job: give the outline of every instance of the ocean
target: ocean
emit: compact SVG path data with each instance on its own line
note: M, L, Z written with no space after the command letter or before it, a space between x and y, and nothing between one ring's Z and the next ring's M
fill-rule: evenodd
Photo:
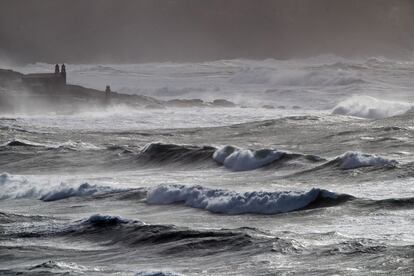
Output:
M226 60L198 63L159 63L116 65L67 64L68 83L102 90L107 85L119 93L144 95L164 100L180 99L227 100L236 103L235 107L132 108L125 105L112 105L104 109L94 107L68 114L38 110L34 112L0 113L0 275L336 275L414 275L414 111L414 61L401 61L382 58L350 59L332 56L319 56L307 59L275 60ZM13 68L24 73L49 71L54 65L38 63Z

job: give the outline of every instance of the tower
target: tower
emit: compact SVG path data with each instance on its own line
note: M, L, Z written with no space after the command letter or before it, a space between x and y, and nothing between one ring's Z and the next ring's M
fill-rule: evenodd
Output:
M105 94L105 103L107 106L110 102L111 93L111 89L109 85L106 85Z

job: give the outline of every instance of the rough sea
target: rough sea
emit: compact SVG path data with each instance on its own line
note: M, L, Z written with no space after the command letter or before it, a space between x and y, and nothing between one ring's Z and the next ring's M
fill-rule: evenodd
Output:
M102 90L107 84L120 93L147 95L161 99L227 99L237 104L234 108L200 107L154 109L134 109L120 105L69 114L55 114L39 111L34 114L0 114L0 275L336 275L414 275L414 113L411 109L414 102L414 62L390 60L382 58L348 59L331 56L321 56L315 58L278 61L227 60L201 63L161 63L118 65L67 65L68 82ZM24 73L49 71L54 65L40 63L13 68Z

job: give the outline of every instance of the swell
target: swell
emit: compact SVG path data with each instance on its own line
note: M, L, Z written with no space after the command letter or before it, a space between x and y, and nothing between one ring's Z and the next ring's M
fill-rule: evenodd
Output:
M21 232L8 234L8 238L63 238L67 240L84 241L96 243L102 246L113 248L115 247L123 248L127 247L134 248L146 248L159 254L172 255L189 255L193 254L206 255L216 254L220 252L245 250L254 251L266 249L270 250L272 247L271 239L258 236L254 229L214 230L197 230L169 225L149 225L137 220L132 220L114 216L96 214L86 219L69 224L55 225L54 227L42 228L31 228Z
M414 209L414 197L409 197L405 198L391 198L378 200L366 199L360 199L356 201L355 202L356 205L361 208L378 209L401 210L399 209Z
M291 167L302 172L311 172L317 170L329 168L331 170L336 168L342 170L349 170L366 167L381 168L394 168L398 166L398 161L376 155L362 152L348 151L341 155L328 160L317 155L302 154L269 148L256 150L246 149L228 145L222 147L179 145L173 144L151 143L143 147L141 151L138 153L137 158L141 164L149 166L184 166L197 167L208 166L210 167L221 166L230 171L245 171L254 170L262 168L267 169L288 169Z
M268 214L279 204L287 204L288 208L296 205L290 212L331 207L340 206L346 207L351 205L361 209L367 209L371 210L378 209L414 209L414 197L400 198L388 198L376 200L347 194L333 192L318 188L314 188L309 191L296 192L284 191L265 192L261 191L243 192L238 192L220 189L213 189L201 186L167 185L160 185L152 188L144 188L132 189L104 194L93 195L97 198L112 200L141 201L151 205L159 205L182 204L189 207L202 209L221 214L238 215L251 213L256 214ZM277 202L278 197L283 198L283 201ZM294 201L303 201L297 203ZM316 196L312 195L316 192Z
M14 140L0 146L1 155L0 164L4 170L16 172L22 169L42 171L51 168L58 170L63 169L61 164L67 164L66 169L81 170L85 168L104 169L110 167L118 169L131 169L139 167L171 167L175 169L186 168L211 168L222 167L230 171L246 171L260 169L278 170L285 169L294 169L296 173L309 172L326 168L338 168L342 170L356 169L362 167L393 168L399 165L397 161L372 154L350 151L329 160L320 156L293 152L269 148L254 150L228 145L220 147L155 143L149 143L140 149L133 146L123 145L112 145L100 147L87 143L75 143L69 142L53 145L43 144L22 140ZM46 161L52 157L60 161L52 164Z
M203 209L211 212L231 215L250 214L275 214L337 206L349 202L355 203L358 208L378 209L409 209L414 207L414 198L394 198L377 200L355 197L351 195L335 193L319 188L314 188L308 191L261 191L241 192L219 189L214 189L201 186L189 186L173 184L169 185L160 185L150 188L117 188L95 184L83 183L76 185L70 185L63 183L56 185L44 185L26 179L26 178L2 173L0 177L0 200L30 198L46 202L58 201L73 198L80 198L81 200L136 201L144 201L148 204L160 205L179 204L194 208ZM42 220L42 217L28 217L17 214L0 212L0 223L8 223L24 221Z
M199 167L213 167L222 166L231 171L244 171L253 170L274 164L275 165L283 166L283 163L288 163L289 161L298 160L302 161L304 165L316 163L323 161L324 159L318 156L290 152L271 149L264 149L256 150L244 149L232 146L217 147L207 146L179 145L175 144L149 143L143 147L137 155L138 162L144 166L173 166L178 167L182 166Z
M173 144L153 143L149 143L143 147L137 156L138 161L142 164L159 165L172 165L176 164L181 165L193 165L191 166L207 164L214 165L212 157L216 149L210 146L201 146L179 145Z
M322 189L314 188L306 192L281 191L273 192L261 191L245 192L244 193L219 189L213 189L201 186L172 185L160 185L149 190L147 196L146 202L149 204L166 205L179 203L189 207L207 210L214 213L218 213L234 215L253 213L251 214L275 214L291 212L306 209L312 209L339 205L347 201L355 199L352 195L338 194Z
M161 205L180 204L188 207L202 209L214 213L230 215L256 214L261 215L269 215L315 209L339 206L344 204L356 206L359 209L410 209L414 208L414 198L393 198L378 200L373 200L368 198L356 197L352 195L337 193L318 188L313 188L308 191L262 191L240 192L220 189L216 189L200 186L188 186L173 184L168 185L164 184L149 189L146 195L146 200L147 204Z

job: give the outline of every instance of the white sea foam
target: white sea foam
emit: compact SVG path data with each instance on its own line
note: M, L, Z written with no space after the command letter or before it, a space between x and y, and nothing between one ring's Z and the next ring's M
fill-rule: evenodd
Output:
M241 149L236 147L230 146L224 146L224 147L217 149L213 155L213 159L217 162L224 165L228 169L235 171L244 171L253 170L262 167L271 163L281 158L286 152L276 150L268 149L256 150L256 151L245 149Z
M368 154L359 152L347 152L337 158L339 165L341 169L353 169L362 167L373 166L395 166L399 163L397 161L388 159L375 155Z
M32 181L27 180L25 177L15 176L6 173L0 174L0 200L8 199L27 198L36 198L45 201L52 201L59 200L71 197L77 197L88 196L100 193L107 193L113 191L117 190L107 186L92 185L88 183L83 183L79 185L70 185L65 183L61 183L57 185L46 185Z
M384 100L377 99L373 97L367 96L354 96L341 102L333 109L332 113L335 114L352 116L364 118L376 119L389 117L399 115L404 113L411 109L414 106L410 103Z
M275 192L259 191L239 193L239 192L216 189L212 189L201 186L167 185L160 185L152 188L148 191L147 200L147 204L161 204L159 205L178 203L183 203L187 206L203 209L216 213L235 214L251 213L264 214L273 214L294 211L305 207L317 199L319 195L331 198L335 198L336 194L327 191L314 188L307 192L295 192L291 191Z

